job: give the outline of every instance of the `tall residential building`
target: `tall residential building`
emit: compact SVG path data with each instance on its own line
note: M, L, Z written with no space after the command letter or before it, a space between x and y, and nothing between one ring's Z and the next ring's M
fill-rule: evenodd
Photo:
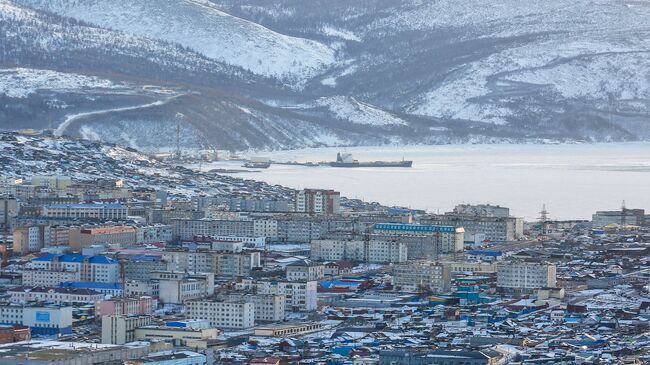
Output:
M305 312L314 311L317 307L317 281L306 281L298 282L284 281L264 280L254 281L246 279L237 284L237 288L241 290L253 291L256 294L270 294L283 295L286 299L286 303L285 307L286 311L291 311L295 312L300 311Z
M284 321L286 317L285 309L286 303L286 298L284 295L272 294L260 294L238 293L230 293L223 296L229 301L237 301L250 302L254 304L254 316L255 322L273 322Z
M408 259L425 259L436 260L439 254L462 252L464 247L464 229L451 226L428 225L412 224L388 223L379 223L373 225L373 232L377 234L401 237L424 237L427 239L421 240L407 240L408 248Z
M408 291L430 290L436 293L442 293L446 292L450 289L451 279L449 267L445 265L428 261L415 261L405 264L400 264L395 266L393 270L393 281L394 285Z
M253 221L241 220L220 220L198 219L172 219L172 226L173 238L183 240L188 240L192 239L196 236L240 236L249 237L254 236L254 225Z
M393 237L372 235L365 239L361 236L343 236L311 241L310 259L324 261L339 261L344 260L374 263L397 263L406 262L408 258L408 244L399 239Z
M300 260L290 264L286 266L286 279L289 281L307 281L320 280L324 278L324 266L321 264L314 263L307 260Z
M332 190L312 189L306 189L296 192L295 199L295 211L298 212L313 214L338 214L340 211L340 193Z
M209 320L211 326L219 328L246 329L254 326L255 314L254 303L245 301L219 301L203 299L190 301L186 303L186 318Z
M102 316L102 344L112 344L123 345L123 344L135 341L135 328L151 325L152 321L152 316L136 316L116 315Z
M519 263L504 263L497 265L497 288L520 290L530 290L548 287L556 287L556 267L551 264Z
M32 252L36 252L46 246L46 242L49 242L49 236L50 232L48 226L41 225L37 226L21 227L14 229L13 233L14 241L13 248L15 253L23 255Z

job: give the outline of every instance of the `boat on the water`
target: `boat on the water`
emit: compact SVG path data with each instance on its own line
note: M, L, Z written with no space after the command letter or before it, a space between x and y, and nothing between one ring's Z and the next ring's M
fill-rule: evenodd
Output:
M249 161L242 165L243 167L248 168L266 169L270 167L272 163L268 162L257 162Z
M329 163L329 166L334 167L343 167L347 168L364 167L412 167L413 161L408 160L396 161L377 161L361 162L353 158L352 154L348 153L343 153L339 152L337 155L337 160Z

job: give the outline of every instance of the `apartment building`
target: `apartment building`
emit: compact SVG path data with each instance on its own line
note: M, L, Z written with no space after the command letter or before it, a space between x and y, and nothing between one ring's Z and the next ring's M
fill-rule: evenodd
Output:
M219 328L246 329L254 326L255 314L254 304L252 302L240 301L219 301L202 299L190 301L186 303L186 317L196 319L203 319L209 321L210 326Z
M556 269L555 265L549 264L523 263L501 263L497 265L497 288L528 291L548 287L556 287Z
M64 282L69 282L80 281L81 275L79 271L54 270L34 269L26 269L22 271L22 284L26 286L38 286L40 285L50 287L54 287L59 285Z
M462 252L464 248L464 229L451 226L425 225L415 224L388 223L379 223L373 225L373 233L381 235L400 237L409 237L406 241L408 249L408 259L414 260L421 259L426 259L435 260L441 254ZM424 239L416 239L420 237Z
M310 214L324 214L328 215L337 214L340 212L340 193L332 190L312 189L304 189L295 193L295 211Z
M309 281L320 280L324 278L324 265L315 263L305 260L300 260L290 264L286 266L286 279L289 281Z
M254 225L253 221L241 220L221 220L199 219L174 219L172 222L173 239L188 240L192 239L196 236L254 236Z
M55 271L65 271L78 272L80 281L88 282L107 283L114 283L119 282L119 266L116 260L103 256L85 256L78 254L66 254L60 255L52 254L48 254L32 260L30 264L32 270Z
M254 281L246 279L241 281L237 284L237 288L241 290L252 290L256 294L270 294L283 295L286 299L285 311L304 312L314 311L317 307L317 281L309 281L299 282L266 280Z
M100 220L104 221L111 220L117 221L126 219L128 215L128 210L126 206L119 204L51 204L43 207L43 216L47 217L66 218L74 218L88 220Z
M314 260L325 261L339 261L344 260L377 263L395 263L406 262L408 258L408 244L392 237L371 237L366 241L360 236L340 236L326 239L312 240L311 245L310 258Z
M450 269L444 265L427 261L412 261L407 264L400 264L395 266L393 270L393 282L395 286L400 287L404 290L408 291L417 292L421 290L429 290L435 293L443 293L449 291L451 283Z
M151 325L152 321L152 316L136 316L116 315L102 316L102 336L101 340L103 344L111 344L122 345L136 340L135 333L136 328Z
M272 294L259 294L237 293L231 293L223 296L227 301L241 301L253 303L255 312L254 311L255 322L273 322L284 321L286 317L286 298L284 295Z
M97 316L120 315L134 316L145 315L150 315L157 309L158 301L154 298L150 296L137 296L139 297L116 298L106 299L104 300L103 298L95 303L95 313Z

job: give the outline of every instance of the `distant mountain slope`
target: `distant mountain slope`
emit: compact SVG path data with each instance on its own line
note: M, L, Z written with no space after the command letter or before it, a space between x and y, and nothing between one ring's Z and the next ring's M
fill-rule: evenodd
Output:
M403 0L163 0L152 2L141 0L0 0L0 129L49 128L60 133L110 141L146 150L172 148L178 112L186 116L180 123L186 147L250 148L271 149L329 145L504 142L559 140L603 141L650 140L650 3L646 1L562 0L525 2L517 0L478 2Z
M94 0L80 1L58 0L20 0L22 4L53 12L61 15L83 20L101 26L145 37L170 41L190 48L210 58L243 68L260 75L276 77L289 82L298 83L314 75L335 61L334 52L331 48L315 41L279 34L252 22L234 17L221 11L213 4L205 0L161 0L154 3L128 0Z

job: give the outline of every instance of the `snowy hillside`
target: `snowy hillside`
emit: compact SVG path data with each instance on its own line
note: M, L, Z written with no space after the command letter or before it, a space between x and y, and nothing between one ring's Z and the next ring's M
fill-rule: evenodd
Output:
M68 91L81 92L88 91L92 89L126 89L126 87L115 84L109 80L75 74L64 73L48 70L44 70L21 68L15 68L11 69L0 69L0 95L5 95L11 98L25 98L39 90L59 91L63 92Z
M0 129L45 128L65 134L118 143L147 150L174 146L170 130L176 127L178 111L186 115L181 128L187 147L208 146L230 149L270 149L332 145L419 143L462 143L553 140L558 141L650 140L650 1L569 0L535 1L513 0L478 2L403 0L350 1L346 0L164 0L153 2L141 0L0 0L0 74Z
M195 50L208 57L249 70L257 74L276 77L293 82L299 82L315 74L335 61L334 51L327 46L315 41L282 35L252 22L234 17L221 11L213 4L206 0L163 0L152 3L128 0L98 0L80 1L58 0L20 0L21 3L102 26L141 36L174 42Z

